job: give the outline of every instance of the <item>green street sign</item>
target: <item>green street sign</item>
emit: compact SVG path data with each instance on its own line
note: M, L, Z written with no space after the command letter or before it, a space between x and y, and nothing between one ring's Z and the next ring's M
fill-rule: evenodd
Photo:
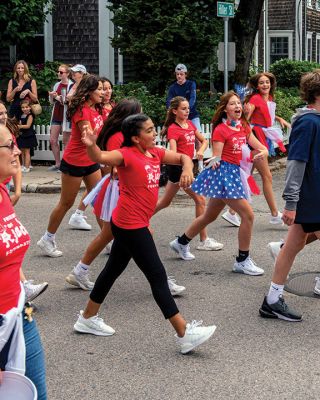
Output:
M220 17L234 17L234 5L233 3L221 2L217 2L217 16Z

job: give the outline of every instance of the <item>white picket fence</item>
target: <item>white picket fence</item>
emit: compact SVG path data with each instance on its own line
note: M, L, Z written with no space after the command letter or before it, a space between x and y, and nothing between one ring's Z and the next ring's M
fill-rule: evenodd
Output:
M54 161L53 153L50 148L50 126L40 125L35 126L37 141L38 139L38 146L34 152L33 160L46 161ZM204 158L211 158L211 140L210 142L211 134L211 124L201 124L202 132L207 139L209 139L209 145L206 151L205 150ZM161 127L158 126L157 129L158 134L157 139L157 144L166 145L161 141L160 136ZM63 147L62 142L62 135L60 135L59 138L60 149L62 154ZM290 132L287 131L284 142L287 143L289 136Z

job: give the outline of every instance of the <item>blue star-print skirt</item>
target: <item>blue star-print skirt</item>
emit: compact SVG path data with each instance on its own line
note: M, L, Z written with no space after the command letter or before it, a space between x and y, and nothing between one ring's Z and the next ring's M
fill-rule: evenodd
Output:
M240 167L237 165L229 163L225 161L221 161L219 167L214 170L211 168L203 170L196 178L191 187L194 192L210 198L218 198L237 199L246 198L243 188L240 176Z

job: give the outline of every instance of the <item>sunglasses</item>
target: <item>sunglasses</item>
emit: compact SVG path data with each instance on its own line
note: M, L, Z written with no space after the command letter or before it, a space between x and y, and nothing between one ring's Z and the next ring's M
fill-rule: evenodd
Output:
M58 71L58 74L62 74L66 73L66 71Z
M1 145L0 148L8 148L12 153L16 145L14 141L11 141L10 144L6 145Z

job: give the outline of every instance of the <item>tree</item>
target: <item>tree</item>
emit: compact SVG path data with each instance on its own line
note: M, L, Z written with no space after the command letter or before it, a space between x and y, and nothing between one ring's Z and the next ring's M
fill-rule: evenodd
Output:
M133 61L137 78L145 82L150 81L157 82L157 90L163 92L176 64L181 63L187 64L194 76L199 75L207 67L212 64L214 57L214 49L220 39L222 32L222 21L216 18L216 0L189 2L177 2L170 0L139 0L133 1L115 0L109 7L114 14L113 23L117 28L112 43L114 47L119 48L122 54L129 57Z
M1 2L0 7L0 24L1 28L0 33L0 41L2 46L8 46L12 45L23 44L35 35L43 24L49 11L50 11L49 6L52 0L12 0L5 2Z
M234 74L234 81L240 84L245 84L247 81L253 47L256 34L259 28L259 22L264 0L241 0L235 16L232 20L231 25L231 34L236 44L236 68Z

